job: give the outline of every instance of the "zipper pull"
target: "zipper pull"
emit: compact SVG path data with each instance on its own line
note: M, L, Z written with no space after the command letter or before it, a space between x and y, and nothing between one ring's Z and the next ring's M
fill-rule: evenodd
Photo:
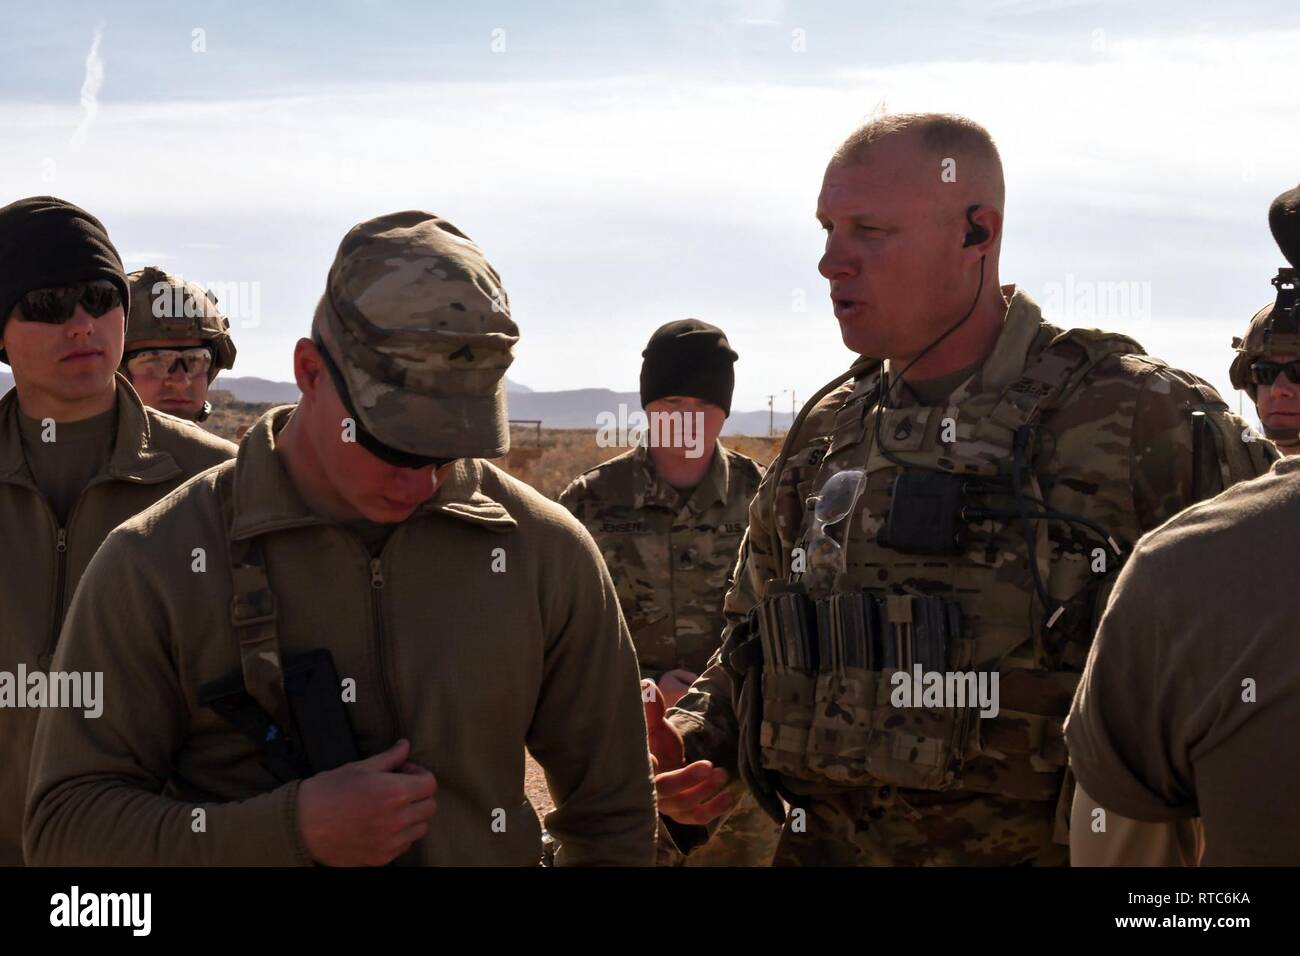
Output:
M56 546L56 551L63 554L67 549L67 545L66 541L67 537L67 532L65 528L59 528L57 531Z
M384 581L381 562L379 558L372 558L370 562L371 580L371 587L377 589L382 589L384 586Z

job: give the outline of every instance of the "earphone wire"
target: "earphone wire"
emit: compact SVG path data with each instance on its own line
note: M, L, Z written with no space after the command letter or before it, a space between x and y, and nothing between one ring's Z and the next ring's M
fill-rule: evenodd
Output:
M985 279L985 256L980 257L980 277L976 293L970 307L962 318L935 339L907 364L896 378L882 368L881 374L883 379L889 380L886 386L878 391L872 440L868 447L868 456L872 447L879 447L883 455L895 464L902 465L906 464L895 457L886 447L880 436L880 422L890 394L894 387L917 362L964 324L973 314L978 305Z

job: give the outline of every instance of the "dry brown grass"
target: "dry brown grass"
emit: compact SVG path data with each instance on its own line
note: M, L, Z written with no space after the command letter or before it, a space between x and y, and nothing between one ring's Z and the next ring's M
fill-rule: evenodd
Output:
M202 424L207 430L229 440L238 443L249 426L268 409L273 407L273 403L252 403L236 401L230 392L222 390L213 390L208 395L213 407L212 415Z
M595 429L542 429L539 438L534 428L513 428L511 454L493 463L554 500L576 476L620 453L624 450L597 446ZM252 423L272 405L264 403L237 402L229 392L218 390L209 395L215 409L205 425L210 431L237 442ZM779 449L780 438L741 436L723 437L723 444L768 466Z
M601 447L597 444L595 429L542 429L540 447L532 430L520 430L512 434L512 451L505 459L494 463L554 500L574 478L591 468L622 453L625 449ZM763 466L769 465L779 449L780 438L741 436L723 437L723 445L757 460Z

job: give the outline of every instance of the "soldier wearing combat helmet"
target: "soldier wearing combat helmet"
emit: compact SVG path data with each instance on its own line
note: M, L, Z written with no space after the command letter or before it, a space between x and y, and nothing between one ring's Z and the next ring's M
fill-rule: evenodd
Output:
M1181 513L1142 539L1115 585L1072 706L1066 732L1077 789L1071 833L1071 861L1130 866L1153 862L1149 849L1164 834L1193 832L1165 862L1207 866L1294 866L1300 862L1300 810L1292 796L1300 780L1300 762L1294 747L1278 746L1300 719L1300 660L1294 652L1294 622L1289 606L1294 587L1294 566L1261 554L1261 543L1293 541L1300 530L1300 455L1276 462L1267 476L1231 487L1211 501ZM1300 278L1300 187L1276 197L1269 211L1270 228L1288 264L1275 276L1276 301L1256 315L1232 365L1233 385L1251 391L1270 436L1295 438L1296 421L1278 410L1294 406L1300 346L1297 282Z
M212 407L206 396L211 383L222 369L232 369L237 352L229 331L229 321L220 311L212 293L153 266L130 274L131 304L121 371L131 381L144 404L176 416L202 423L209 415Z
M1275 239L1292 267L1280 270L1273 282L1278 290L1276 301L1266 305L1254 315L1244 338L1233 338L1233 347L1238 352L1229 369L1233 387L1245 390L1254 401L1266 435L1276 443L1284 455L1300 453L1300 330L1297 319L1296 289L1300 255L1300 186L1277 198L1270 210L1270 223Z

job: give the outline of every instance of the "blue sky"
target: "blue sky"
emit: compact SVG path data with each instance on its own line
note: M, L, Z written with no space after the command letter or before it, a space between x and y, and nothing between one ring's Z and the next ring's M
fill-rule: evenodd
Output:
M1153 353L1205 376L1228 395L1229 340L1273 293L1269 281L1280 261L1264 221L1270 198L1300 180L1300 110L1295 99L1300 7L1293 3L1050 2L886 3L683 2L522 4L318 3L309 7L225 3L45 4L21 8L22 29L0 35L0 201L48 191L80 203L103 218L132 269L151 263L200 281L242 290L247 308L235 319L240 373L288 380L292 344L305 330L339 238L356 221L399 208L424 208L449 218L478 241L502 274L522 336L511 377L538 390L594 386L634 390L643 342L658 324L690 314L722 325L740 353L735 408L752 409L806 395L848 364L816 265L822 241L812 210L826 157L876 107L962 111L987 125L1001 146L1009 186L1001 278L1021 284L1060 324L1108 327L1134 335ZM6 0L5 23L21 14Z

